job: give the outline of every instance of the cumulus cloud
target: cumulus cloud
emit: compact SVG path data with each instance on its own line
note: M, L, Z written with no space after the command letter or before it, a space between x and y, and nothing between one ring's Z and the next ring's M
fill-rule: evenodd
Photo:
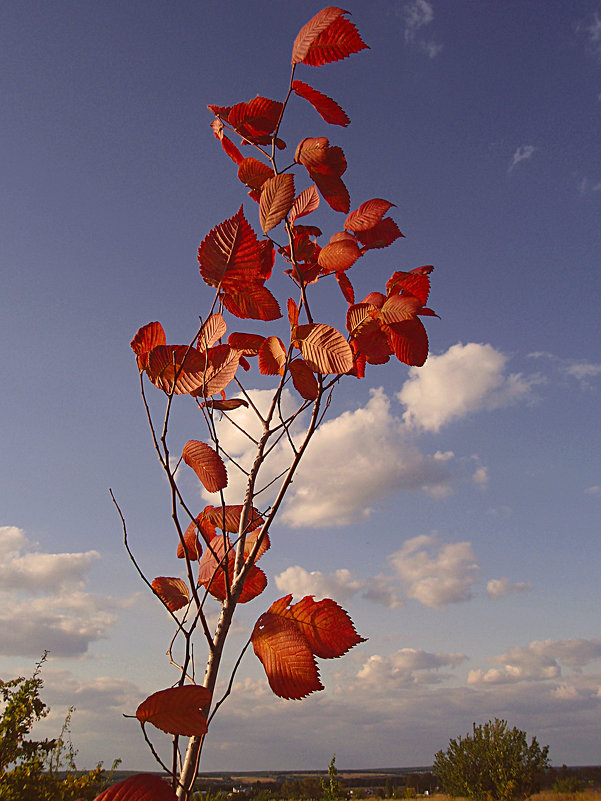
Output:
M451 603L466 601L472 597L472 590L478 579L480 568L469 542L445 543L435 535L420 535L406 541L400 549L389 558L401 580L406 595L429 607L439 608Z
M385 656L377 654L371 655L355 676L361 683L372 684L392 688L417 684L437 684L448 678L448 674L440 673L440 668L449 667L456 667L468 658L463 654L435 653L409 648L404 648L391 655Z
M595 639L581 639L533 641L528 646L516 646L500 656L494 657L489 662L502 666L485 671L480 669L469 671L467 684L502 684L526 681L538 681L559 678L562 674L562 666L579 673L586 664L601 658L601 638Z
M492 600L497 600L505 596L531 590L532 589L532 585L526 582L521 582L513 583L507 578L504 577L499 579L492 579L487 582L487 593Z
M291 593L296 597L302 597L306 595L313 595L320 599L330 597L337 601L344 602L354 595L358 594L363 598L382 605L391 609L397 608L403 605L403 600L398 596L393 587L394 577L380 575L364 579L359 578L346 569L339 569L329 574L318 571L308 571L299 566L291 566L275 577L275 584L281 592Z
M440 356L431 355L423 368L410 368L409 377L396 397L407 407L403 417L406 424L437 433L442 426L483 409L491 410L531 398L533 385L538 382L539 378L528 378L519 373L507 373L507 357L489 344L469 343L465 345L458 343Z
M404 23L404 34L405 42L410 45L415 45L430 58L434 58L442 49L442 45L438 43L433 39L427 39L422 36L423 31L422 29L431 24L434 18L434 13L432 4L426 0L411 0L413 1L405 4L402 10L402 16Z
M86 652L90 643L105 637L110 626L115 620L114 610L117 604L112 600L88 594L84 588L86 575L93 561L100 557L97 552L52 554L41 552L36 544L31 542L22 530L13 526L2 526L0 532L0 654L38 656L45 650L61 656L75 656Z
M537 149L535 146L529 145L523 145L518 147L514 153L509 166L509 171L513 170L520 162L528 160L533 156Z
M306 526L340 526L368 517L375 501L400 490L423 491L435 497L448 494L457 480L452 462L454 457L451 452L422 453L414 442L414 432L409 431L403 421L391 412L391 402L382 389L371 390L369 402L354 411L348 411L322 424L316 433L296 475L279 520L293 527ZM218 431L224 450L246 469L250 467L257 447L238 429L223 421L218 424ZM292 453L287 438L283 438L272 450L259 477L258 487L267 486L282 473L290 462ZM237 503L244 493L245 474L229 465L230 480L225 494L228 502ZM251 410L243 409L235 421L256 439L259 423ZM264 410L271 393L252 390L249 394L259 409ZM277 480L268 490L260 495L260 502L266 504L274 497L278 484ZM281 401L286 414L295 402L285 390ZM205 493L206 499L214 499L212 495Z

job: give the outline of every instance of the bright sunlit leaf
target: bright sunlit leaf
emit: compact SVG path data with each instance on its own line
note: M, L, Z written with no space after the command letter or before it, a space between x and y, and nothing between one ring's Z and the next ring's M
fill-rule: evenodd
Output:
M169 610L173 612L187 605L190 599L187 585L182 579L174 577L157 577L152 582L152 588Z
M178 395L192 392L203 384L205 377L206 360L204 356L195 348L184 345L159 345L151 350L148 356L146 371L151 382L160 389L167 393Z
M261 192L259 211L261 228L266 233L278 225L288 213L294 201L294 176L288 172L268 178L263 185Z
M323 324L309 324L296 327L296 340L306 363L313 372L324 374L342 374L348 372L352 367L353 360L351 348L342 334L333 327Z
M292 64L302 63L312 66L319 66L345 58L367 47L361 38L355 26L341 15L350 13L335 7L328 7L319 12L301 29L295 40L293 47Z
M292 226L296 219L307 215L316 210L319 206L319 195L315 186L313 185L302 191L295 200L289 212L289 221Z
M357 232L371 229L381 220L384 215L394 204L379 198L375 198L362 203L359 208L349 214L345 221L344 228L350 231Z
M227 330L227 326L223 317L220 313L216 313L209 316L202 326L199 333L196 346L199 351L204 352L224 336Z
M148 324L140 328L132 340L130 345L137 357L138 366L140 370L145 370L148 362L148 355L152 349L160 345L166 345L166 338L164 330L160 323L155 321Z
M287 354L284 344L280 338L275 336L271 336L266 338L259 351L258 358L259 370L264 375L273 375L282 374Z

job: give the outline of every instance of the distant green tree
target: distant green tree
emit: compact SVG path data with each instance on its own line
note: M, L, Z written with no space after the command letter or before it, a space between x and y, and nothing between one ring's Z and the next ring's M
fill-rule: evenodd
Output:
M334 754L331 759L328 769L328 779L321 779L322 797L326 801L337 801L343 796L341 783L338 777L338 771L335 764L336 755Z
M87 801L94 798L105 786L109 778L100 763L93 771L80 773L76 771L74 750L70 736L70 722L73 709L69 710L60 734L54 739L35 740L27 739L34 724L46 716L50 710L40 697L43 682L40 676L41 667L46 658L45 654L38 663L31 678L20 677L7 681L0 680L0 801Z
M548 745L541 749L535 737L528 747L526 732L515 728L510 729L506 721L497 719L482 725L473 724L473 733L450 741L447 750L435 754L434 770L445 792L452 796L461 796L480 801L491 798L495 801L520 801L539 789L540 782L548 765Z

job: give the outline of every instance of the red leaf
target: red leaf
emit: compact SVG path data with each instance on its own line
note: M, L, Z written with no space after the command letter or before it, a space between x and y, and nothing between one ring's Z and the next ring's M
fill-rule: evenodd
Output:
M228 538L226 541L227 555L224 549L224 539L217 536L211 543L212 550L206 550L199 564L198 583L204 586L212 596L221 601L227 599L226 572L228 576L228 584L231 588L234 569L235 553ZM267 580L262 570L253 564L250 568L244 582L238 603L246 603L258 596L266 588ZM263 550L267 549L267 544Z
M317 167L325 162L327 157L329 146L329 140L325 137L308 137L300 141L295 153L294 161L303 165L308 169Z
M262 187L259 210L261 227L265 234L278 225L284 218L290 210L294 201L294 175L287 173L283 173L267 179Z
M358 231L357 237L363 245L364 250L387 247L399 238L403 237L395 221L389 217L385 217L371 229Z
M202 529L202 522L197 522L202 517L199 515L197 519L189 524L183 535L184 545L180 539L176 554L177 558L185 558L186 552L190 561L195 561L199 560L202 554L202 546L198 534L199 527Z
M311 178L316 185L323 197L333 210L345 213L349 212L350 204L350 197L347 189L341 178L337 175L328 173L319 172L310 168L308 171Z
M184 446L182 456L185 463L192 468L205 488L209 492L215 492L226 487L228 482L226 468L219 454L210 446L200 441L190 440Z
M274 175L273 170L267 165L257 159L252 157L248 157L243 159L239 167L238 174L238 178L251 189L260 190L265 182Z
M220 411L230 411L242 406L249 407L249 403L245 400L240 398L234 398L236 399L216 400L212 399L201 403L200 406L211 408Z
M204 511L208 520L215 526L226 532L233 533L239 533L240 519L243 507L242 505L226 505L215 507L207 507ZM248 513L244 532L249 533L261 527L264 523L264 519L256 508L251 507Z
M321 10L303 26L297 35L293 44L292 61L292 65L303 62L312 44L319 35L329 27L336 18L347 12L337 7L328 7Z
M171 786L156 775L148 774L136 774L111 786L95 797L94 801L177 801L177 797Z
M198 250L199 268L203 279L209 286L220 287L229 292L239 292L255 282L262 282L268 279L273 265L273 247L269 241L259 242L253 230L245 218L241 207L233 217L223 222L210 231L201 244Z
M319 390L318 384L314 374L303 359L297 358L289 364L289 369L294 386L302 398L311 401L315 400L318 396Z
M298 325L299 317L299 311L298 307L293 299L289 298L287 302L288 313L288 317L291 329Z
M268 321L279 319L282 315L278 302L268 289L259 282L246 287L239 292L229 291L223 295L223 304L228 311L235 316L242 319L254 319Z
M426 331L420 320L415 318L398 323L392 323L389 327L388 337L395 355L400 361L411 366L423 366L427 358L428 352L428 339Z
M407 294L401 295L392 295L387 298L380 311L379 319L385 324L398 323L413 318L418 314L422 307L421 301L415 296Z
M298 195L291 208L289 214L289 221L292 226L296 219L309 214L316 210L319 205L319 197L316 186L312 185Z
M378 309L375 305L365 301L358 304L351 305L347 311L346 324L347 329L353 336L357 333L368 323L372 322L378 314Z
M347 230L355 232L363 231L371 229L381 220L384 215L394 204L382 199L376 198L365 202L359 206L359 208L349 214L343 227Z
M259 369L262 374L267 375L273 375L282 374L286 358L286 350L283 341L274 335L266 338L259 351L258 358Z
M327 598L315 603L313 596L307 596L292 606L287 605L287 613L294 619L306 638L313 653L317 656L323 658L336 658L343 655L355 645L366 640L358 635L347 612L332 600Z
M386 284L387 293L390 295L399 293L406 290L420 299L423 304L427 303L430 289L430 280L428 276L433 269L431 266L425 266L417 269L425 272L415 272L417 271L406 272L398 271L393 274Z
M195 349L185 345L159 345L150 351L146 368L147 375L152 383L164 392L178 395L192 392L203 384L205 376L206 358Z
M349 304L353 304L355 299L354 290L352 285L349 279L345 273L336 272L335 276L343 295Z
M235 332L229 335L228 340L229 345L247 356L253 356L258 354L259 350L265 339L266 338L260 335Z
M302 81L294 80L292 84L292 88L295 93L309 102L327 123L339 125L345 127L349 125L350 120L342 108L332 99Z
M221 393L233 379L239 365L240 353L225 343L211 348L206 353L206 366L203 384L191 393L195 397L207 397Z
M227 328L224 318L220 313L216 313L209 316L202 326L199 333L196 346L199 351L205 351L212 346L225 335Z
M252 632L251 639L255 653L263 665L272 691L279 697L290 699L300 699L315 691L323 690L314 656L305 638L295 622L281 616L267 612L260 616Z
M340 374L347 373L353 367L353 360L351 348L343 335L334 328L324 324L310 324L296 327L296 338L305 362L313 372L324 374Z
M247 102L242 102L230 107L223 107L212 105L207 106L213 113L236 130L244 139L257 144L269 144L271 140L271 135L274 131L282 111L282 103L258 96Z
M151 350L157 346L166 344L166 339L164 330L162 326L159 322L152 322L140 328L132 340L130 345L137 357L138 366L140 370L145 370L148 362L148 355Z
M243 157L239 150L236 146L227 136L223 135L220 139L223 151L237 164L240 164L243 159Z
M293 48L292 64L303 63L312 66L319 66L345 58L367 47L361 38L355 26L340 15L349 13L338 8L331 7L324 9L312 18L301 30L297 36Z
M197 685L183 685L156 692L151 695L140 704L136 711L136 716L141 723L149 722L166 733L185 736L200 736L207 732L207 721L202 709L209 705L211 698L211 693L207 688Z
M321 249L318 258L318 262L326 272L343 272L350 268L361 255L357 242L349 235L348 239L341 239L330 243Z
M187 605L190 599L187 585L182 579L174 577L157 577L152 582L152 588L169 610L173 612Z

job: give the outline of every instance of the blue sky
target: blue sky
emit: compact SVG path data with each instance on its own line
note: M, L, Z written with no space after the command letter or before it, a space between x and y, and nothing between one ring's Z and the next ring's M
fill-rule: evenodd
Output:
M599 401L601 370L598 320L601 189L601 6L598 1L476 3L465 0L363 0L348 9L370 49L321 69L302 68L297 76L336 99L353 120L348 129L328 128L308 105L297 100L281 133L292 149L302 137L326 135L346 151L351 208L372 197L387 198L405 239L363 258L350 272L358 297L383 287L392 270L435 264L430 304L442 318L427 320L432 356L421 371L393 363L341 386L262 563L270 580L265 594L242 610L228 657L230 665L257 616L285 592L333 597L347 608L367 642L321 668L326 690L302 702L282 702L270 693L257 659L247 654L232 695L213 725L203 769L325 768L334 752L341 768L429 764L438 749L476 722L502 716L550 745L553 763L597 763L601 688L598 537L601 496ZM126 516L132 543L150 577L176 574L168 495L146 428L129 341L140 325L160 319L170 341L188 341L209 298L196 264L196 247L210 229L235 213L246 194L212 134L206 103L228 105L260 94L280 100L287 89L291 45L298 30L322 6L300 1L41 3L6 3L0 17L3 104L0 316L4 354L0 480L0 677L28 672L47 648L46 697L54 709L43 730L55 732L68 704L77 706L72 728L82 766L122 756L126 769L153 767L135 723L124 719L147 694L176 680L163 654L171 637L168 622L155 600L146 595L123 551L121 529L108 493L112 486ZM202 438L194 412L182 404L176 439ZM342 218L323 206L313 217L329 234L342 228ZM317 312L344 314L344 300L326 292ZM246 199L245 212L257 230L256 206Z

